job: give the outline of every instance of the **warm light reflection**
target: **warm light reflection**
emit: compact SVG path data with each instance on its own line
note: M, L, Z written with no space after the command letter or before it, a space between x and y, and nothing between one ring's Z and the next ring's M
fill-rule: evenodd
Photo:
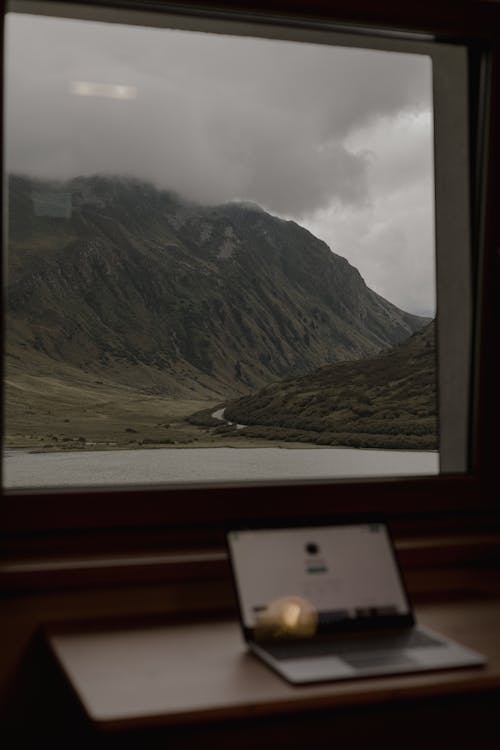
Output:
M291 628L295 628L298 624L301 611L300 606L296 603L290 603L284 608L283 613L283 620L287 627Z
M318 618L316 609L306 598L295 596L289 596L277 599L272 602L262 611L258 613L255 628L255 636L257 640L295 637L297 638L310 637L316 633Z
M72 81L70 85L70 92L74 95L79 96L96 97L118 99L135 99L137 96L137 87L120 84L107 84L84 81Z

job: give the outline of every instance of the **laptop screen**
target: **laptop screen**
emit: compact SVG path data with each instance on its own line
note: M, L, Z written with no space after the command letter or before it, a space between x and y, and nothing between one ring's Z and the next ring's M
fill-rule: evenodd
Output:
M229 532L228 539L244 630L259 638L312 636L318 633L389 621L412 615L395 558L387 529L383 523L364 523L364 524L291 528L242 530Z

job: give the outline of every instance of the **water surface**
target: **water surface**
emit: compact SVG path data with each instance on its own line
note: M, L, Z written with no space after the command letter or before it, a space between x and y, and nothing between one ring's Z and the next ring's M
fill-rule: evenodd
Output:
M186 482L219 482L345 478L350 477L368 477L430 475L439 473L439 452L372 450L341 448L328 448L294 449L269 447L265 448L172 448L100 451L82 451L50 453L33 453L23 450L8 450L4 452L3 473L4 488L62 487L160 484Z

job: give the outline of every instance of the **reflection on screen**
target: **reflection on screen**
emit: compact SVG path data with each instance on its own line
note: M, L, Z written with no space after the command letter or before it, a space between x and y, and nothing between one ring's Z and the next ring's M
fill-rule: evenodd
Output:
M306 637L342 624L354 624L383 617L408 614L409 607L394 558L385 526L379 523L345 526L232 532L229 537L244 626L253 630L257 638L267 638L288 636Z

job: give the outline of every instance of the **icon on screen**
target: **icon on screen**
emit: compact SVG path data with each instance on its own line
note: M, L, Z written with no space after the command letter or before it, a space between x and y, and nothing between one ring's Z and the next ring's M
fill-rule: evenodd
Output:
M306 552L310 555L315 555L319 553L319 545L313 542L310 542L306 544Z

